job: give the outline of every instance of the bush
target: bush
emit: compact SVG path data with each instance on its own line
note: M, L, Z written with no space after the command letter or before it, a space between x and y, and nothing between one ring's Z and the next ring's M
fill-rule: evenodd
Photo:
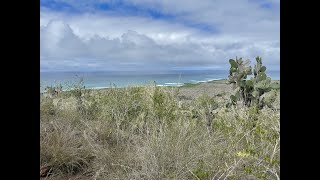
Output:
M279 111L274 111L267 106L259 111L257 106L227 108L223 107L224 102L219 102L216 96L203 95L196 99L185 101L178 97L175 89L152 86L142 87L114 88L90 91L79 86L81 90L63 92L58 96L50 98L42 97L40 103L41 124L40 135L40 162L42 166L49 166L52 170L53 175L60 176L79 173L98 179L220 179L228 178L237 179L275 179L280 176L280 124ZM77 97L81 99L81 103L77 103Z

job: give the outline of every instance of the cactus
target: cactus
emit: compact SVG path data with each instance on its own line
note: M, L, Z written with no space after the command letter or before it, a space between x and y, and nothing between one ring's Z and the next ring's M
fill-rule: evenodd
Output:
M243 61L242 58L230 59L229 62L231 66L229 72L229 83L232 84L235 90L235 95L230 95L230 101L227 105L227 107L234 105L236 105L239 100L244 105L248 107L255 105L261 109L265 106L270 107L274 101L274 97L272 95L266 96L265 93L270 91L274 89L279 89L280 85L276 83L271 83L271 78L266 75L266 66L262 66L262 58L258 56L256 59L256 63L253 70L254 77L249 80L247 78L248 75L252 75L252 69L250 65L250 60Z

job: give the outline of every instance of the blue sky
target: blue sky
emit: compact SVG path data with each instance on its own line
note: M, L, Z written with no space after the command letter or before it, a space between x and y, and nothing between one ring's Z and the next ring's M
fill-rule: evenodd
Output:
M80 70L156 70L179 69L228 69L228 59L238 57L254 60L254 56L262 56L264 64L271 69L279 69L280 59L280 2L275 0L174 0L57 0L40 0L40 61L41 71Z

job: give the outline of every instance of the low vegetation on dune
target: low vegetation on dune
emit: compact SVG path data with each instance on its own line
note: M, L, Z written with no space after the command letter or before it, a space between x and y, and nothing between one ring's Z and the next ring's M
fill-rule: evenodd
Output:
M192 179L196 180L235 179L280 179L280 116L279 105L280 89L276 88L264 91L264 93L252 96L252 92L262 92L260 84L251 86L250 81L244 89L233 90L224 80L205 84L223 86L231 91L203 94L196 96L188 96L189 89L199 87L160 87L153 85L142 87L112 88L97 90L85 89L81 80L71 91L51 91L40 95L40 158L41 176L51 179L75 175L80 175L89 179ZM239 90L241 93L246 92L245 96L231 95ZM266 103L262 104L267 96L273 97ZM233 82L231 77L228 82ZM239 82L245 80L239 78ZM258 74L263 73L260 69ZM249 103L247 97L251 98ZM258 96L262 100L257 100Z

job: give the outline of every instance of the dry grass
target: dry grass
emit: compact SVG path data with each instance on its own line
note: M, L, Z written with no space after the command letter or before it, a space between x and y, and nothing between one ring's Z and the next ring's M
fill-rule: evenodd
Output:
M186 89L150 87L136 87L95 91L89 91L82 89L80 93L66 92L54 97L41 97L41 127L40 131L41 151L41 166L48 166L52 169L50 177L63 177L76 174L80 174L96 179L278 179L280 175L280 112L266 108L258 112L253 108L237 108L225 109L226 92L215 90L215 94L192 96L187 100L179 98L187 91Z

